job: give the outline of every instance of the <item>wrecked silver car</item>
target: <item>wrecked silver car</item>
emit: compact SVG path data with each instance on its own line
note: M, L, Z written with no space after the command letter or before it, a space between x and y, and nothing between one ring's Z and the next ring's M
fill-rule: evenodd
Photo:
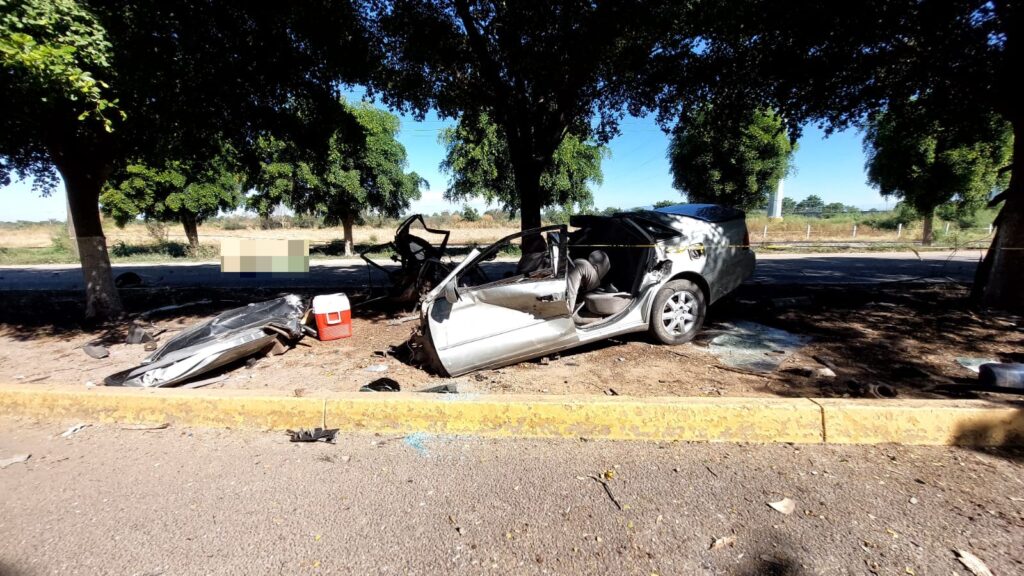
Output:
M573 216L569 225L548 226L511 235L480 251L474 250L422 300L419 334L411 342L421 361L439 373L456 376L480 369L494 368L556 352L626 333L648 330L663 344L680 344L690 341L702 327L707 307L740 285L753 271L756 259L750 249L744 212L716 205L684 204L653 210L645 210L606 216ZM499 279L469 279L466 270L482 270L481 265L502 253L520 255L517 266Z

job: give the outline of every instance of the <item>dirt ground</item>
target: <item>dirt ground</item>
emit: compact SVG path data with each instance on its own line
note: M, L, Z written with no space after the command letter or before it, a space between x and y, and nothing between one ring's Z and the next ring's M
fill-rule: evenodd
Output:
M455 379L460 392L511 394L597 394L643 396L681 396L944 397L1015 398L970 390L977 377L954 361L958 357L986 357L1001 361L1024 361L1024 321L1017 317L979 312L966 305L966 288L953 284L894 284L878 287L744 286L734 295L712 307L703 333L692 343L674 348L657 344L645 333L628 335L545 358L498 369L481 371ZM222 371L225 378L209 387L285 390L299 395L321 391L347 392L383 376L398 381L403 390L417 391L452 382L394 358L419 321L394 322L411 316L409 310L355 306L352 338L324 343L308 336L283 355L266 357ZM11 297L0 310L0 381L78 386L103 385L104 377L137 365L149 353L141 346L124 343L128 323L91 329L66 322L78 313L66 307L71 301L51 301L50 313L39 314L40 304ZM757 375L726 365L707 346L729 323L740 320L753 321L810 337L812 342L783 359L777 371ZM143 293L125 298L129 309L138 312L169 303L209 298L211 303L153 317L152 328L161 343L186 328L225 309L274 297L274 293L205 292ZM111 356L96 360L80 349L90 341L106 345ZM826 363L835 366L835 378L817 373Z

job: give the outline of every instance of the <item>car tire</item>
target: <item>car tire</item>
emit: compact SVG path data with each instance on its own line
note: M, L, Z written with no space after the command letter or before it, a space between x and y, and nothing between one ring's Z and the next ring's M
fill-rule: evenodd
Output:
M686 280L673 280L662 287L655 296L650 313L650 332L661 343L672 345L681 344L691 341L702 327L706 312L706 301L703 291L693 282Z

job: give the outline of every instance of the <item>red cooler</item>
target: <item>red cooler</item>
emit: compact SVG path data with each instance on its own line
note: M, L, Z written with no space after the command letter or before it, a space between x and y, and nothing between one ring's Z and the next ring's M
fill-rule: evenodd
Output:
M313 312L315 317L319 341L326 341L349 337L352 335L351 312L347 296L343 293L320 295L313 298Z

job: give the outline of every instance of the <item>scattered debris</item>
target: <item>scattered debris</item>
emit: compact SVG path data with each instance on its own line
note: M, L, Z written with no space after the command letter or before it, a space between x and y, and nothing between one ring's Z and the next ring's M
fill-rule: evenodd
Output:
M315 319L317 338L322 341L328 341L351 337L352 333L351 308L348 298L345 293L336 293L314 296L312 303L312 311ZM305 325L305 321L309 311L308 309L303 317L302 325Z
M973 357L959 357L955 359L958 364L976 374L980 373L980 366L984 364L995 363L1000 361L996 359Z
M110 386L166 387L180 384L198 376L229 364L256 355L282 353L304 336L300 321L305 309L300 298L294 294L282 297L229 310L209 320L181 332L143 360L142 365L107 377L105 383Z
M153 335L143 327L133 323L129 328L126 339L126 344L139 344L151 342L154 340Z
M160 430L167 429L170 425L169 421L157 424L143 424L123 425L118 428L124 430L141 431Z
M396 392L400 391L400 384L391 378L383 377L384 378L379 378L363 386L358 390L361 392Z
M453 394L459 394L456 381L448 383L421 390L421 392L426 393Z
M821 378L836 378L836 373L831 369L827 367L823 367L816 370L816 375Z
M604 393L607 395L612 396L617 396L620 394L613 388L607 388Z
M80 431L88 427L90 424L80 423L79 424L73 425L60 435L62 437L67 438Z
M769 502L768 504L770 507L783 514L788 515L793 513L797 503L788 497L776 502Z
M813 359L834 372L838 372L840 370L837 366L830 358L820 355L812 355Z
M992 572L983 561L969 551L957 549L955 553L959 562L965 566L974 576L993 576Z
M727 537L718 538L714 539L709 549L712 550L717 550L723 548L729 547L733 547L737 540L735 536L725 536Z
M376 373L382 373L387 372L389 368L387 364L376 364L368 366L364 369L365 372Z
M910 504L916 504L918 503L918 499L915 497L911 497L909 500Z
M595 475L591 475L587 477L599 483L603 488L609 498L619 511L623 511L623 506L613 494L607 481L601 477ZM614 471L608 470L601 475L608 479L614 478Z
M25 462L30 459L31 455L29 454L18 454L8 458L4 459L0 459L0 469L4 469L12 465L17 463L21 463Z
M428 438L426 434L417 432L406 436L403 438L403 442L422 456L427 456L428 452L424 442Z
M301 429L297 430L286 430L291 442L315 442L322 440L328 443L334 443L336 435L340 429L331 429L315 428L312 430Z
M714 338L709 345L709 350L721 359L723 363L731 367L758 373L768 373L774 371L789 354L810 342L809 337L794 334L778 329L747 321L738 321L733 324L727 332Z
M101 345L87 344L81 347L86 354L95 359L102 359L110 356L107 348Z

